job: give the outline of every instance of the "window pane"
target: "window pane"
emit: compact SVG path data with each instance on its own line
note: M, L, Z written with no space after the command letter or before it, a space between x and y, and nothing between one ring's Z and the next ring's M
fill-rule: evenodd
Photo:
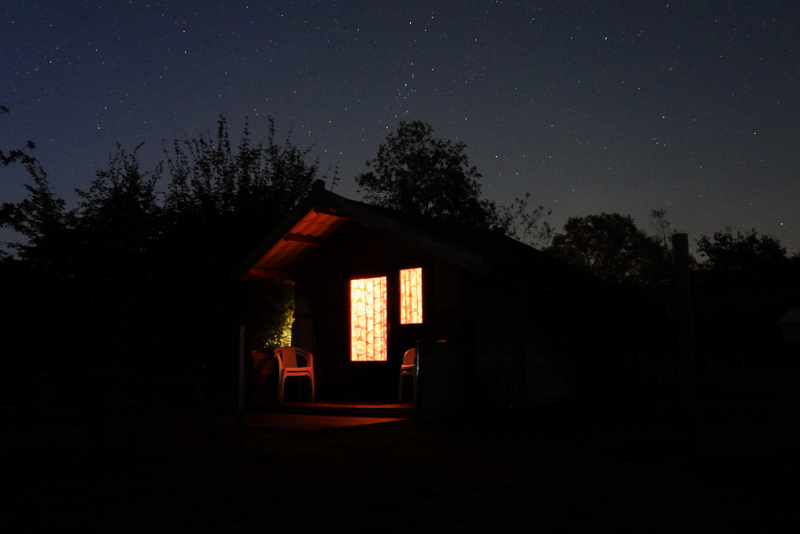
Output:
M387 361L387 315L386 310L387 292L386 277L351 280L351 361Z
M401 324L418 324L423 322L422 313L422 268L400 270L401 317L400 320Z

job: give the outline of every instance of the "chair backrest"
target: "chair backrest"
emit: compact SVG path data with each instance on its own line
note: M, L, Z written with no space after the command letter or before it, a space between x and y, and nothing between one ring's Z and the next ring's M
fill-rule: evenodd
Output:
M406 351L403 358L403 364L401 365L411 365L415 363L416 355L416 349L414 348Z
M274 354L280 358L284 368L294 368L310 366L311 354L305 350L294 347L282 347L274 349ZM298 363L298 357L302 360Z

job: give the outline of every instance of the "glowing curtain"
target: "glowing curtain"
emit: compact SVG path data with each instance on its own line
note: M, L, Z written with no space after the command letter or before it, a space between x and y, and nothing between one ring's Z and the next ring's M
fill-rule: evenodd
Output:
M387 289L386 276L367 279L351 280L351 361L387 361Z
M422 268L415 268L411 269L405 269L400 271L400 289L401 301L400 320L401 324L415 324L422 323Z

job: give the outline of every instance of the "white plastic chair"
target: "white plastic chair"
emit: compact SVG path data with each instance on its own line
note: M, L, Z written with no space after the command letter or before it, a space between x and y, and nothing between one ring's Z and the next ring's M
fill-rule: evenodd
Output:
M309 377L311 382L311 400L313 403L315 392L313 366L313 355L309 352L299 348L293 347L282 347L274 349L274 356L278 361L279 370L278 383L278 402L284 402L284 386L286 378L291 377ZM305 359L306 366L300 367L298 364L298 357Z
M404 376L411 376L413 379L413 383L414 401L416 398L417 380L416 369L416 348L406 351L403 358L403 362L401 366L399 381L399 403L402 404L403 388Z

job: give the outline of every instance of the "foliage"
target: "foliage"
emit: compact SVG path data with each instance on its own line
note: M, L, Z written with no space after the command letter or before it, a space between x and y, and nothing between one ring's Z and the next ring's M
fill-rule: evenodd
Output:
M220 116L215 137L210 134L181 142L174 140L170 150L165 147L166 166L170 180L165 200L166 234L163 243L180 257L192 256L196 270L229 270L264 237L264 231L281 221L308 192L318 172L318 162L306 163L309 149L301 150L291 144L290 139L281 145L276 142L274 124L270 118L268 139L254 144L250 137L249 126L245 124L243 135L235 149L230 140L227 122ZM207 246L209 241L215 243L214 249Z
M24 237L26 241L7 243L8 247L32 267L49 268L56 267L50 260L56 259L63 248L65 234L73 215L67 212L64 200L57 196L49 183L47 175L36 162L27 168L33 182L24 186L30 196L19 203L3 203L0 207L0 226L13 229Z
M542 217L551 215L552 209L545 214L543 205L533 208L529 203L531 194L527 192L523 198L517 198L508 206L501 206L504 218L503 225L509 236L513 237L524 243L539 249L545 249L551 244L555 231L548 221L541 221Z
M666 210L662 209L652 209L650 217L651 219L649 224L653 232L653 236L660 244L663 252L665 264L672 264L672 237L679 231L672 227L670 222L666 218ZM694 257L690 255L690 263L694 265Z
M0 225L17 230L25 240L10 245L17 258L3 258L0 273L5 284L20 288L13 299L30 340L24 350L37 355L48 353L46 347L57 347L71 367L107 365L202 364L216 366L230 358L229 341L236 338L231 325L249 323L249 335L258 346L273 342L291 314L291 286L243 284L230 278L230 271L252 247L306 195L318 171L316 162L305 162L309 150L300 150L290 143L276 144L274 125L270 119L268 139L253 144L247 124L237 145L230 142L226 119L220 117L215 138L210 134L172 143L166 162L150 171L141 170L135 149L129 153L120 146L86 191L78 191L79 205L69 210L48 184L47 174L36 164L28 168L32 183L26 187L30 195L20 203L5 203L0 210ZM35 294L37 303L49 302L45 308L29 301ZM40 365L54 366L39 359Z
M707 260L700 265L701 270L722 273L738 273L747 272L753 274L768 274L784 265L788 261L785 248L781 246L778 240L768 235L763 235L759 238L757 232L753 229L746 233L737 232L735 237L730 227L726 227L724 232L714 232L712 239L704 235L697 242L698 252Z
M385 143L380 144L375 158L365 164L374 170L358 175L355 179L360 189L365 191L365 200L370 203L408 213L456 222L474 227L492 230L505 230L504 225L496 204L482 197L481 175L475 167L469 165L464 143L434 138L432 126L419 121L409 123L400 122L398 129L387 136Z
M31 165L35 167L37 163L36 159L31 153L35 148L35 144L29 140L24 148L20 149L13 149L6 153L0 148L0 165L4 166L8 166L15 162L19 162L30 170ZM0 116L11 113L10 112L9 108L3 105L0 105Z
M762 364L779 351L780 341L774 323L789 307L797 307L800 302L800 257L789 258L778 240L768 235L759 236L755 230L735 233L727 226L724 231L715 232L711 237L703 235L697 242L698 253L706 260L699 264L694 276L692 289L695 302L695 319L698 344L712 346L730 353L742 353L755 358Z
M34 155L35 145L32 141L28 141L23 149L10 150L7 154L0 149L0 165L7 166L16 163L23 165L33 183L24 185L30 196L19 204L3 203L0 207L0 227L9 227L25 237L27 242L4 243L10 250L34 263L36 254L44 250L50 251L59 246L66 223L65 202L57 197L49 184L46 173ZM0 115L9 113L9 109L5 106L0 105ZM9 258L4 250L1 257ZM37 255L47 257L47 253Z
M623 216L617 213L603 213L582 217L570 217L564 227L564 233L557 233L553 238L551 246L545 250L551 255L577 266L603 279L618 283L636 283L645 284L657 282L663 270L663 250L656 239L638 228L630 216Z
M245 221L254 222L267 216L278 219L290 211L308 191L318 172L317 161L309 165L306 161L310 148L301 151L288 140L281 146L276 143L274 122L270 118L267 140L254 145L250 138L249 124L245 123L243 135L235 152L229 138L228 126L224 117L219 117L215 141L210 134L186 141L182 144L175 139L171 152L164 149L171 178L166 204L169 211L200 223L208 218L223 219L235 216ZM265 215L263 206L271 207L271 213Z
M97 170L95 178L87 191L77 191L80 200L77 209L72 215L76 233L80 236L77 245L83 258L103 272L102 276L108 279L138 276L137 271L148 266L144 263L150 257L162 234L162 219L163 211L156 188L160 176L158 169L154 172L142 172L136 154L141 145L129 154L120 145L110 158L106 169Z
M266 351L291 344L291 328L294 310L294 286L273 279L260 284L247 284L246 290L253 295L247 301L252 307L248 315L261 318L258 322L252 325L247 334L251 341L250 346L257 350Z

